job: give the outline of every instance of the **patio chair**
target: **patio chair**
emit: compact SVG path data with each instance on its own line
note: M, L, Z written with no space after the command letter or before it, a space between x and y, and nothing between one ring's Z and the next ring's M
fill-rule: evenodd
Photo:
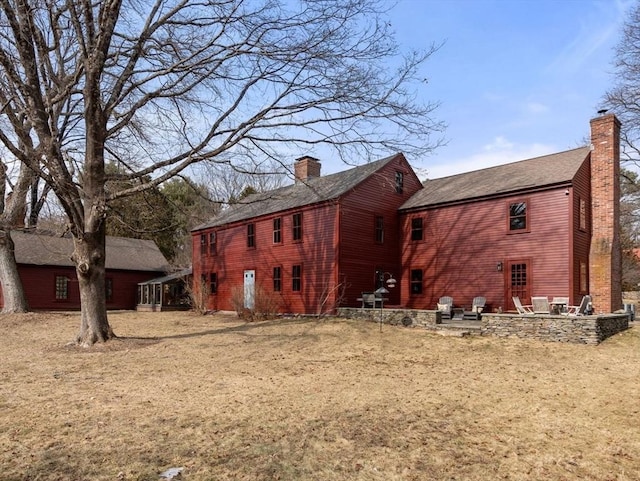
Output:
M453 301L452 297L448 296L444 296L439 299L437 306L437 310L441 312L442 319L451 319L452 315Z
M566 315L574 315L578 316L581 315L585 315L591 301L591 295L584 295L579 306L568 306L567 309Z
M532 306L530 305L523 305L520 300L518 296L513 296L515 297L512 297L513 302L519 314L533 314Z
M532 297L532 309L534 314L550 314L550 306L548 298L545 296L539 296L535 297Z
M463 319L468 319L479 320L486 303L486 297L475 297L472 302L471 310L467 311L466 309L463 313Z

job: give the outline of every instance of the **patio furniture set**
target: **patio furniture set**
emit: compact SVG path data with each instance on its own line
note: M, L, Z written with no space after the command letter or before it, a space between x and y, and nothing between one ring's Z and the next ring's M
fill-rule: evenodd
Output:
M538 314L542 314L547 315L551 314L556 315L585 315L591 312L592 306L591 296L585 295L582 299L580 304L576 306L569 306L569 297L554 297L550 302L547 296L535 296L531 298L532 302L530 305L523 305L520 299L516 296L512 298L515 306L519 314L533 315Z
M453 298L449 296L442 296L437 303L437 310L441 312L442 319L459 320L480 320L481 315L486 303L486 297L475 297L470 308L454 307Z

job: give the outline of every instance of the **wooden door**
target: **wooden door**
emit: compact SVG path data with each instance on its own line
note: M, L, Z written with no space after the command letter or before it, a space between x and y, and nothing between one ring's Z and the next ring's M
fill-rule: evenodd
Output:
M505 287L506 285L505 300L509 310L515 310L515 306L513 303L512 297L518 296L523 304L529 304L531 295L531 274L530 261L527 259L523 260L508 260L506 264L507 268L505 273L506 277Z
M244 270L244 307L247 309L253 309L255 304L255 270Z

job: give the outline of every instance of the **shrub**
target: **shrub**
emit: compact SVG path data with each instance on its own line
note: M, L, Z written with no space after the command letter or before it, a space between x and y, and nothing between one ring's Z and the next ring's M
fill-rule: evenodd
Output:
M280 296L276 293L268 291L256 283L254 295L254 306L252 309L244 307L244 286L234 286L231 291L231 301L235 311L239 317L247 321L259 321L278 317L281 303Z

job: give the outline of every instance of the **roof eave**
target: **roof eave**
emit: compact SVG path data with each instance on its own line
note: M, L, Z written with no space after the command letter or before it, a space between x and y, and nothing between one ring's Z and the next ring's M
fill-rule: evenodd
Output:
M565 181L523 189L514 189L502 192L466 198L420 205L398 209L403 213L409 213L424 210L431 210L435 208L454 206L482 201L512 197L515 195L526 195L532 193L571 187L574 185L572 180Z

